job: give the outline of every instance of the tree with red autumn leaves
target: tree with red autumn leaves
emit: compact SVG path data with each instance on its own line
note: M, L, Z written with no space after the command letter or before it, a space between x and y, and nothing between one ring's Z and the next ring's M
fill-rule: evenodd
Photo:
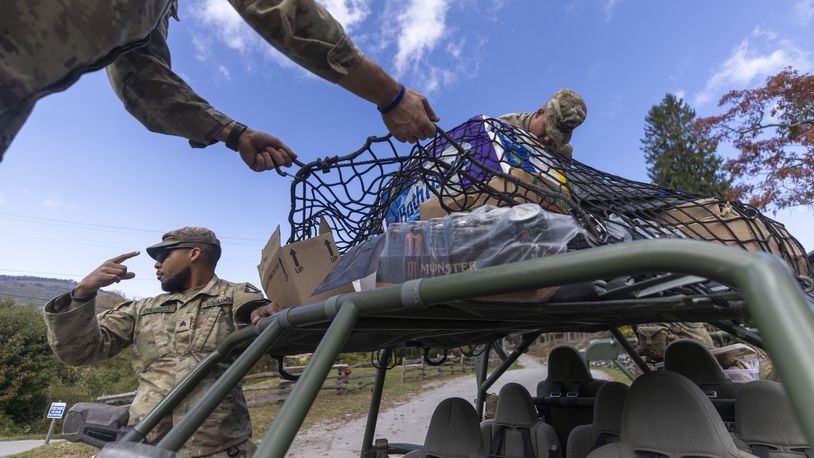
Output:
M721 98L719 106L729 105L729 110L720 115L699 119L696 125L703 133L720 142L730 142L741 153L735 158L726 162L725 167L739 182L735 188L741 198L762 209L769 208L779 209L800 205L814 206L814 75L800 74L795 69L789 67L769 78L765 86L751 90L731 91Z

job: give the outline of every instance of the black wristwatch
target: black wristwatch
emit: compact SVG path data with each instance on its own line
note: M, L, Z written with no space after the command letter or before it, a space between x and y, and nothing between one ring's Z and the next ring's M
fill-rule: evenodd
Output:
M225 143L227 147L235 151L238 151L238 141L240 137L244 132L247 128L247 126L239 122L235 122L227 138Z

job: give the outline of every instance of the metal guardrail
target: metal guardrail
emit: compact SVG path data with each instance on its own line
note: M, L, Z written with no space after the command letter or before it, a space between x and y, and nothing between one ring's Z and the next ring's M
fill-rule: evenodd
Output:
M807 355L814 346L814 314L801 289L787 267L771 255L689 240L649 240L595 248L496 267L439 277L409 281L401 285L334 297L317 303L289 309L262 320L258 325L256 339L162 440L157 444L158 448L177 451L259 358L275 346L287 333L295 333L301 327L330 322L308 365L261 442L255 457L284 457L334 360L361 316L401 311L424 311L444 302L645 272L671 272L700 276L734 286L742 292L750 314L759 327L791 399L795 412L810 443L814 443L814 414L808 407L814 405L814 360ZM174 399L181 393L185 394L212 362L205 360L167 396ZM252 339L252 327L229 336L233 345ZM166 398L144 419L171 411L172 405ZM146 435L155 425L143 420L134 429ZM211 358L217 361L231 346L219 347ZM367 433L363 450L369 450L372 445ZM496 306L495 317L504 310ZM493 383L494 373L484 383ZM509 357L501 367L513 362Z

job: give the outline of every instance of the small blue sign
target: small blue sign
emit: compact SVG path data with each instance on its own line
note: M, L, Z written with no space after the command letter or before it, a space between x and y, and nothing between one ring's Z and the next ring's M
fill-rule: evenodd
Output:
M48 411L47 418L52 419L61 419L63 416L66 407L66 403L62 402L52 402Z

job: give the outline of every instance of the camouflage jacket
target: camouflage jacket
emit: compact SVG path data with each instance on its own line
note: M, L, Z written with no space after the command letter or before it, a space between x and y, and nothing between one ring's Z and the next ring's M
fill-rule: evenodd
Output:
M82 74L111 64L108 71L112 85L127 109L149 129L156 132L186 137L194 147L212 144L214 134L232 120L212 107L171 70L169 52L166 42L168 19L176 13L176 0L56 0L45 2L10 0L3 3L3 13L0 17L0 152L0 159L40 97L70 87ZM332 82L338 82L361 62L362 54L347 36L342 27L316 0L278 0L274 2L255 0L229 0L241 17L275 48L308 70Z
M69 292L57 297L46 304L44 311L49 345L61 360L67 364L82 365L112 357L132 343L134 349L133 366L138 376L139 383L135 398L130 408L130 424L136 423L146 414L205 356L213 351L220 342L246 319L253 302L263 299L257 287L247 283L236 284L213 277L205 286L181 293L164 294L150 298L118 304L114 308L95 315L95 300L90 300L67 312L71 300ZM216 409L179 452L189 456L208 455L244 442L251 434L250 420L242 388L238 385ZM192 406L235 358L228 358L175 409L171 418L165 418L146 439L153 444L168 431Z
M527 132L529 131L529 123L534 112L527 112L525 113L513 113L505 114L496 118L497 119Z

